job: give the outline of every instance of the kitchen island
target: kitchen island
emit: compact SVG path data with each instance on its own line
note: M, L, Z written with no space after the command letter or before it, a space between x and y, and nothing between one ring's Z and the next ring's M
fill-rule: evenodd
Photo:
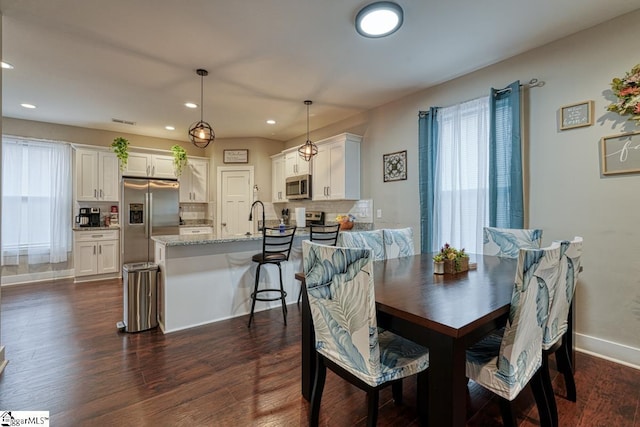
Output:
M218 238L211 234L185 235L155 236L155 263L159 265L158 290L158 321L163 332L168 333L247 314L251 311L251 295L255 280L256 264L250 259L253 255L262 251L262 234L247 235ZM282 276L288 304L296 303L301 283L294 279L294 273L302 270L301 240L308 239L308 232L297 230L289 262L282 263ZM262 268L260 280L260 289L273 286L279 282L277 267L268 265ZM280 301L266 302L257 301L255 312L281 306Z

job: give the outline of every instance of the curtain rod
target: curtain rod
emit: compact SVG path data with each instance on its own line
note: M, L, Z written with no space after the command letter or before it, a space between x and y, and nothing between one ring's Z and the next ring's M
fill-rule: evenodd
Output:
M545 82L539 80L535 78L532 78L528 83L524 84L520 84L521 89L522 88L528 88L541 87L545 85ZM507 87L502 89L496 90L495 95L511 91L511 87Z

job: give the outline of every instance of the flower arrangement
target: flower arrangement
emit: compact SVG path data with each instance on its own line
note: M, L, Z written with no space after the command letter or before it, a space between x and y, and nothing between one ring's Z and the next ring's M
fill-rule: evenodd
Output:
M434 262L446 262L448 261L453 264L455 272L465 271L468 267L468 255L463 248L459 250L445 242L445 245L441 248L440 252L436 254L433 258ZM465 269L465 265L467 266Z
M609 105L607 108L608 111L616 112L621 115L631 115L630 120L635 120L640 126L640 63L628 71L622 79L618 78L613 78L611 85L612 90L618 99L618 101Z
M348 215L338 215L336 218L336 222L340 223L340 229L347 230L347 229L351 229L353 226L353 222L355 222L355 216L351 214L346 214Z

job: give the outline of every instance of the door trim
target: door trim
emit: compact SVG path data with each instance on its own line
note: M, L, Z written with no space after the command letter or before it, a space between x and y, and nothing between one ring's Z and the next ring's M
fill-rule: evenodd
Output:
M254 165L247 165L245 166L218 166L216 172L216 194L216 208L215 229L217 237L221 237L222 233L221 227L222 185L222 173L232 171L248 171L250 176L249 188L250 194L254 186Z

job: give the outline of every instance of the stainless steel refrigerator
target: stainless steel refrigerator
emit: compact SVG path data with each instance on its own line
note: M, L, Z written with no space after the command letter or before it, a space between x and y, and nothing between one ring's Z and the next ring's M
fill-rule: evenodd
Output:
M154 242L150 237L160 235L179 235L179 183L175 180L150 179L138 178L123 178L122 192L124 205L122 209L122 260L123 264L137 262L154 262Z

